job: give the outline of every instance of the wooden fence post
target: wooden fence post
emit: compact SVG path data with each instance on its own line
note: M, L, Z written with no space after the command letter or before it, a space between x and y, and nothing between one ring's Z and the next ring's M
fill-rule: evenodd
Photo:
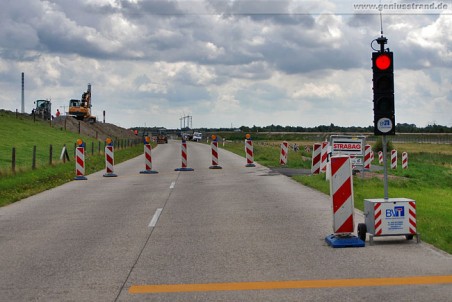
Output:
M50 143L49 154L49 165L52 165L53 149L52 143L51 145Z
M33 148L32 164L32 168L33 170L36 169L36 145L34 145Z
M14 174L16 171L16 149L14 146L12 149L12 170Z

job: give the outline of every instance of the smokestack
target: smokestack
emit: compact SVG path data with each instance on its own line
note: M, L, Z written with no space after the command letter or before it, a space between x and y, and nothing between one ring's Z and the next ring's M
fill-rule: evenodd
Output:
M21 93L22 91L21 100L21 113L25 113L24 98L24 72L22 72L22 88Z

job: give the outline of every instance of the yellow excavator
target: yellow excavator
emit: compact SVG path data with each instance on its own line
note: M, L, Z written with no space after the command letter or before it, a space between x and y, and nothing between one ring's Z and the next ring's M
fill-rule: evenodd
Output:
M81 100L73 99L70 100L69 105L69 115L73 116L78 120L82 120L86 121L90 123L95 123L96 121L96 117L91 115L91 106L92 108L91 99L91 84L88 84L88 86L87 91L82 94L82 96Z

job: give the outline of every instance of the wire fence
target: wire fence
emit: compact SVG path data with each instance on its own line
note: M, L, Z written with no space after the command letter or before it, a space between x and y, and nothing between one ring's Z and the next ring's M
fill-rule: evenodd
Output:
M52 145L44 146L39 146L25 147L29 150L19 150L15 147L12 148L10 155L4 154L0 154L0 169L4 171L12 171L14 174L17 170L30 168L34 170L41 166L50 165L68 161L73 161L75 156L75 151L77 146L75 142L74 145L68 146L65 145L56 147ZM121 139L113 142L114 148L118 150L134 147L142 143L141 139ZM85 147L85 151L87 156L100 154L104 154L106 143L99 141L97 143L93 142ZM17 156L20 152L21 156Z

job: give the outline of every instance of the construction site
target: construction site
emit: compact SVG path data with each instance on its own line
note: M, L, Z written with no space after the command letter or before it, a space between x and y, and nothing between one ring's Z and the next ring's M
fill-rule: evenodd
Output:
M135 139L136 135L131 131L117 126L113 124L98 122L96 117L91 112L92 105L91 92L91 84L88 83L86 91L82 93L80 99L70 99L69 102L68 112L62 116L58 110L56 117L52 116L52 104L50 100L36 100L34 103L34 107L32 113L33 119L41 119L49 122L51 126L65 131L69 131L92 137L100 140L104 140L108 137L119 139Z

